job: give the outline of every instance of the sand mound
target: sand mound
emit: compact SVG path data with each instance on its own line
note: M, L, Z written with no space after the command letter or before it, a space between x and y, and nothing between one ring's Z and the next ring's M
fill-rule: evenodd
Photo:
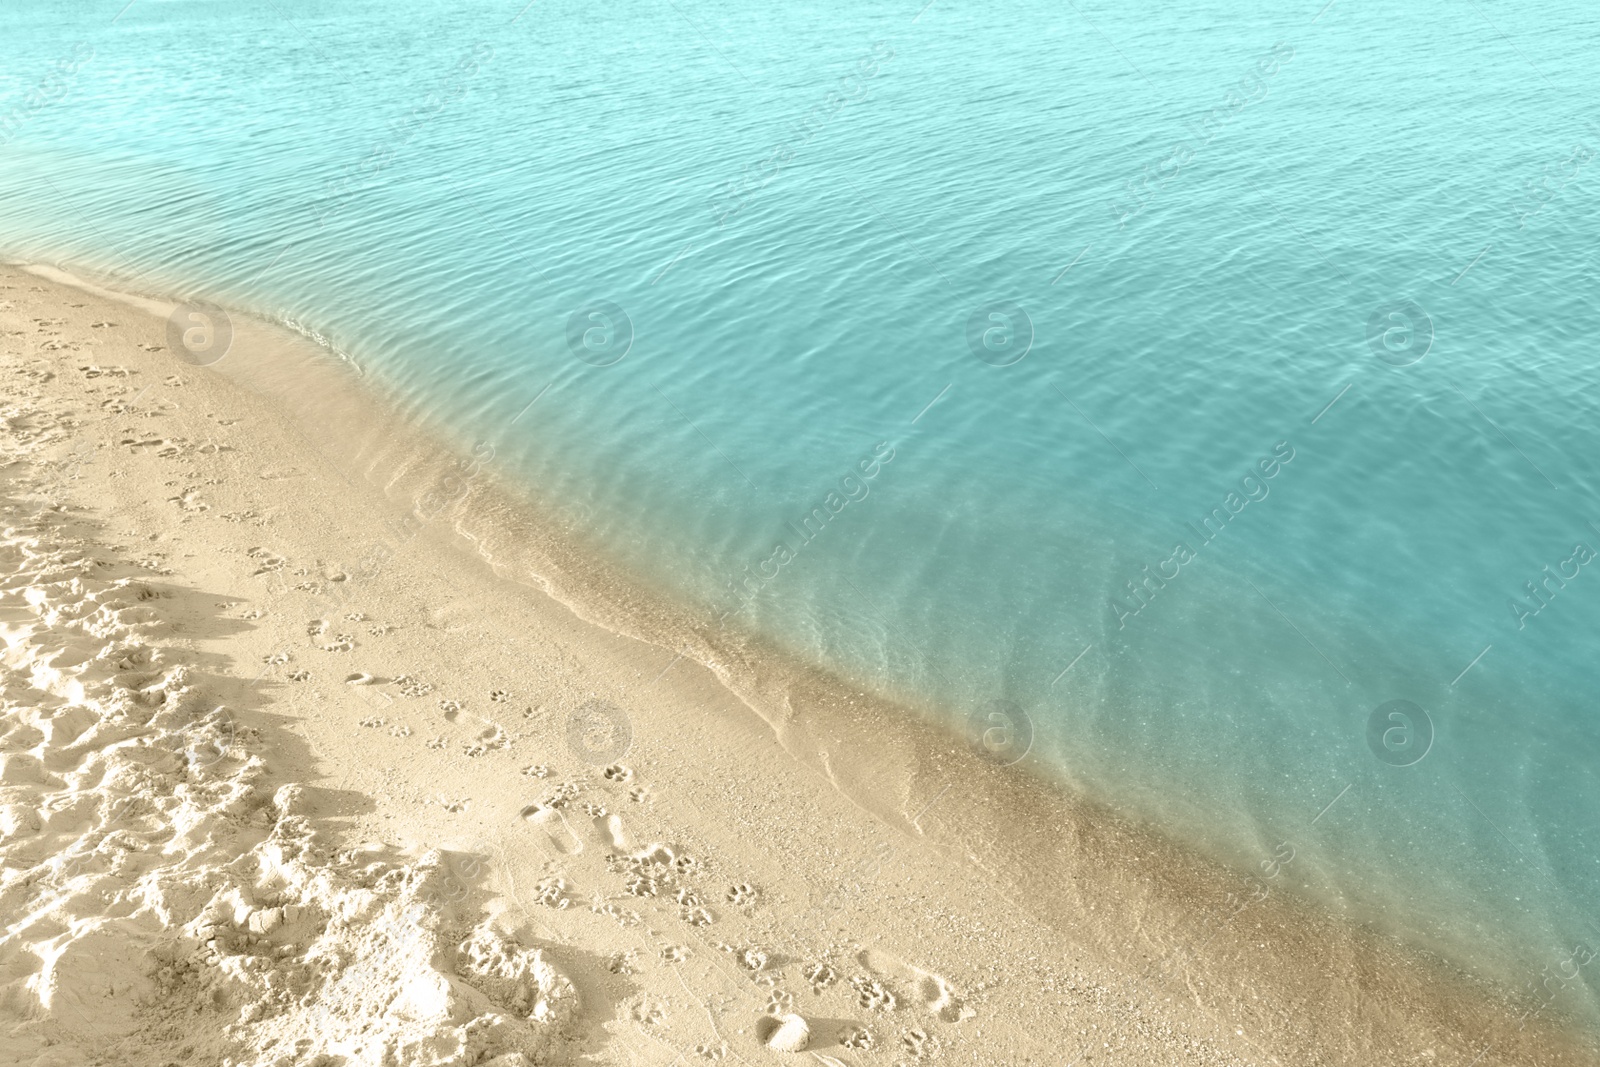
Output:
M273 781L248 714L219 704L161 608L173 589L156 583L161 569L94 540L69 511L7 504L0 539L0 916L0 1062L43 1066L86 1063L365 1064L401 1066L549 1063L569 1033L578 1003L571 984L536 951L523 948L469 909L445 857L436 851L407 862L375 848L328 853L298 785Z

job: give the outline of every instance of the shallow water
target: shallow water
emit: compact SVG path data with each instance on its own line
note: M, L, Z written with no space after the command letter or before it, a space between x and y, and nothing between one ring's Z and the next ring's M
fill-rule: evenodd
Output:
M463 443L493 442L498 459L612 557L732 629L758 631L802 657L981 727L997 758L1042 757L1091 794L1520 986L1561 968L1578 942L1600 945L1593 637L1600 625L1600 441L1594 359L1600 129L1587 91L1600 64L1600 22L1584 4L1225 5L1016 4L1002 11L936 3L811 6L373 3L238 5L147 0L86 10L15 0L0 15L9 53L0 87L0 252L63 261L296 322L388 384ZM1558 1009L1595 1013L1595 977L1564 984Z

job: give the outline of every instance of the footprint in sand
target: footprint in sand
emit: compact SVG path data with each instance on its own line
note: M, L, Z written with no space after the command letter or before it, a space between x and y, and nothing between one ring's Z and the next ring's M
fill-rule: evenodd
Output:
M879 949L869 948L859 953L857 959L873 974L896 980L902 987L911 989L924 1011L948 1022L959 1022L973 1016L976 1012L964 1005L949 982L939 975L909 963Z
M631 846L620 816L604 814L603 809L601 813L593 822L602 842L615 851L628 851Z
M748 883L740 883L733 886L725 893L727 901L737 906L744 906L753 904L759 895L759 890Z
M575 855L583 852L583 842L570 826L560 810L547 804L537 803L525 807L521 813L521 817L543 832L553 848L562 855Z

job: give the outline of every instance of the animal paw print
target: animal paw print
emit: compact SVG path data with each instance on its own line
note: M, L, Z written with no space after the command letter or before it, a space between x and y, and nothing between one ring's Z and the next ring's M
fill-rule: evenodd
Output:
M726 899L731 903L737 906L752 905L759 895L759 891L753 886L747 883L741 883L733 886L726 892Z
M632 1007L631 1014L635 1022L645 1026L660 1026L665 1023L666 1017L664 1006L657 1002L646 999L639 1002Z
M583 809L586 815L596 818L601 818L607 815L608 811L604 806L594 802L584 802Z
M611 974L627 975L635 973L636 969L637 952L633 950L627 950L610 955L607 966Z
M286 559L259 548L248 549L246 554L258 561L258 567L252 574L259 575L283 570L287 563Z
M568 781L563 783L539 802L541 806L559 810L577 798L580 793L580 789L577 783Z
M463 745L464 753L469 757L481 756L489 751L508 748L512 739L507 735L496 725L491 725L482 730L475 741Z
M902 1045L908 1054L917 1060L930 1058L937 1054L938 1048L938 1042L935 1036L920 1029L914 1028L907 1031L902 1037Z
M441 700L437 703L446 718L452 718L462 710L462 704L454 700Z
M490 697L491 702L499 703L503 703L509 700L509 691L502 689L491 690Z
M319 637L329 629L329 623L325 620L317 619L310 621L307 625L307 633L308 637L313 638Z
M591 902L591 911L597 914L604 914L615 920L620 927L638 926L642 920L638 913L628 909L622 909L605 901L603 897L598 896Z
M787 991L775 989L770 991L764 1013L773 1016L780 1016L794 1012L794 996Z
M680 918L686 923L692 926L702 927L711 925L714 920L709 911L702 907L685 907L680 909Z
M675 872L680 876L690 876L700 873L703 867L699 860L686 854L680 854L674 858L672 865Z
M813 990L819 993L824 989L836 983L838 979L838 974L831 966L824 962L819 962L807 967L804 973L805 980L812 986Z
M391 726L389 730L390 735L399 738L410 737L413 731L411 727L402 725Z
M603 775L606 780L614 782L625 782L631 779L632 775L631 769L621 764L613 764L604 768Z
M203 502L199 496L199 491L197 487L187 487L177 496L168 498L170 502L176 503L181 510L188 512L202 512L210 510L210 505Z
M311 672L303 669L298 669L289 673L287 677L291 680L297 682L301 682L308 681L311 677Z
M867 1051L873 1048L875 1041L871 1031L863 1027L855 1027L840 1035L841 1046L859 1051Z
M402 695L413 698L424 696L434 690L432 685L407 675L403 675L396 679Z
M365 621L367 617L363 612L357 611L345 613L344 617L347 621L358 622Z
M629 790L628 797L630 801L636 803L642 803L646 801L650 794L648 788L642 786Z
M696 1054L714 1062L721 1062L727 1055L727 1043L720 1043L713 1045L703 1043L696 1045L695 1050Z
M395 628L388 624L376 624L368 627L368 634L375 636L382 636L391 632Z
M353 650L355 646L355 640L353 635L346 633L335 634L334 641L321 645L323 651L336 652L348 652Z
M768 953L759 946L751 946L737 953L736 957L741 966L750 971L760 971L766 968L769 958Z
M655 878L647 876L638 876L628 880L625 887L631 895L643 897L654 897L658 895L662 887L660 882Z
M288 651L278 651L267 655L263 657L263 662L270 666L281 666L289 662L292 657Z
M374 716L362 719L358 722L360 726L371 728L381 727L386 724L383 718Z
M535 891L534 901L544 906L560 909L568 907L571 901L566 897L566 882L559 878L546 878L539 882Z
M856 990L860 1007L886 1012L893 1011L896 1005L896 999L893 993L880 982L865 976L859 976L851 980L851 984Z
M689 957L689 950L679 945L668 945L661 950L661 957L664 962L674 964L686 961Z
M427 748L435 750L441 750L448 746L445 738L441 736L436 736L429 739L425 742Z
M548 776L549 772L549 766L542 764L533 764L523 769L522 773L527 776L538 778L544 778Z

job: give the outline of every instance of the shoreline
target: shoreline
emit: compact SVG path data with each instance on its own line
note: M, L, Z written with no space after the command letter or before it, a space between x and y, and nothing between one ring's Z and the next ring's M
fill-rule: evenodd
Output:
M476 696L426 721L442 738L474 716L491 725L457 740L475 775L492 763L548 750L649 832L624 831L610 810L585 818L536 778L509 766L493 780L519 798L428 804L436 845L465 809L495 814L478 854L490 856L494 888L507 911L551 878L602 885L598 852L637 858L638 847L669 841L674 854L715 856L718 871L752 871L753 905L727 900L680 906L714 916L708 927L683 919L662 895L616 887L592 915L611 937L570 925L578 908L520 907L521 922L553 945L615 944L615 934L658 923L644 913L662 906L676 936L720 964L725 925L745 924L726 967L710 967L704 984L664 967L630 977L647 990L616 1022L657 1042L667 1030L633 1009L653 998L714 989L742 1006L748 1033L719 1038L739 1058L775 1054L760 1047L760 996L790 993L787 1002L841 1032L875 1025L886 1039L874 1051L825 1044L819 1022L811 1048L861 1063L934 1049L952 1063L1122 1059L1091 1038L1092 1026L1137 1042L1143 1062L1342 1062L1366 1054L1440 1062L1585 1063L1594 1037L1555 1032L1553 1011L1522 1029L1510 996L1068 793L1033 768L995 766L926 716L861 698L845 681L786 662L754 639L717 644L688 612L538 526L536 504L495 483L491 449L462 465L461 443L431 440L331 355L296 335L243 316L236 320L233 353L211 368L188 367L163 350L164 303L65 289L12 266L0 270L0 282L40 286L57 327L33 327L39 349L18 358L72 363L64 348L44 349L41 328L119 348L117 359L143 378L146 424L181 425L190 441L184 462L224 463L226 451L258 454L249 473L232 460L216 486L185 487L152 526L191 540L196 525L217 522L199 504L250 475L270 509L232 521L259 540L300 541L297 550L263 548L280 565L238 574L232 596L250 589L304 643L307 617L343 618L370 603L401 604L411 583L434 586L434 607L418 616L431 637L454 639L465 660L411 649L441 676L477 656L531 664L551 692L510 725L480 684ZM333 716L353 699L369 719L407 704L403 680L325 689L318 668L287 710L317 757L302 770L340 777L373 811L346 817L349 830L378 830L402 808L392 798L456 776L443 763L450 745L421 750L422 719L359 730ZM210 417L198 424L191 397L250 412L243 431ZM801 971L855 969L864 986L807 981ZM506 620L531 619L555 652L534 649ZM894 1012L866 1004L871 983L901 990ZM355 636L350 650L307 649L308 659L348 658L371 643ZM121 300L126 327L93 327ZM190 544L197 556L216 549L223 530ZM118 489L97 480L88 499L102 505ZM927 916L944 916L945 937L930 936ZM625 796L651 778L649 802ZM744 954L761 945L762 966L744 966ZM604 769L621 760L627 779L605 778ZM284 493L281 487L318 481L320 490Z

